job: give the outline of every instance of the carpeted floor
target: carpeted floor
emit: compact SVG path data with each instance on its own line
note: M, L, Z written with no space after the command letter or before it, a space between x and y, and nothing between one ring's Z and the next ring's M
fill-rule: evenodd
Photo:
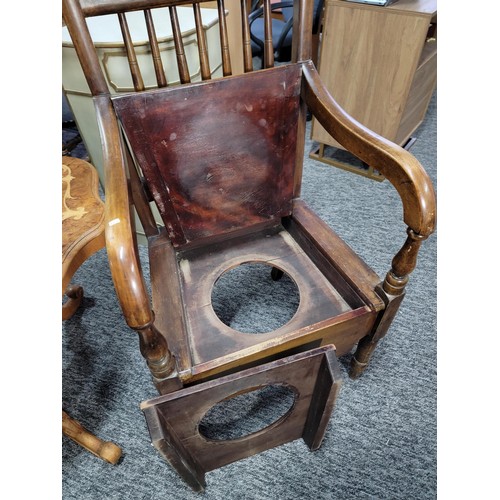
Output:
M341 359L344 381L322 448L312 454L302 441L297 441L208 473L205 499L287 500L296 499L431 499L436 498L436 233L423 244L417 268L412 275L406 297L388 335L379 346L366 373L354 382L347 377L348 356ZM139 407L140 401L157 396L138 348L137 335L127 327L118 307L104 249L89 259L76 274L73 281L85 286L85 300L75 316L63 324L63 408L99 437L119 443L123 450L123 458L117 466L106 464L63 436L62 463L63 498L83 500L110 499L191 499L198 498L151 446L145 420ZM400 199L388 181L380 183L308 159L310 141L306 147L303 196L310 206L350 244L381 277L388 271L392 258L406 237ZM427 170L436 186L436 100L434 96L425 120L417 132L412 152ZM243 314L258 331L260 314ZM230 287L220 292L219 302L224 309L224 295L233 293ZM146 251L142 249L144 272L148 275ZM227 321L237 320L237 311L232 311ZM285 285L280 297L290 297ZM294 300L287 300L288 307L295 308Z

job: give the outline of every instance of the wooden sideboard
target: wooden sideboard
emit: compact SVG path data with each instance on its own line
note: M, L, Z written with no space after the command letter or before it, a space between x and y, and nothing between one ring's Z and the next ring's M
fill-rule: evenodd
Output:
M436 85L437 73L437 0L400 0L387 7L382 7L339 0L326 0L318 70L333 98L350 114L361 123L380 135L404 147L408 145L413 134L423 120ZM314 118L312 124L312 139L320 145L310 156L315 159L344 168L324 155L325 146L341 147ZM371 177L372 172L363 173Z

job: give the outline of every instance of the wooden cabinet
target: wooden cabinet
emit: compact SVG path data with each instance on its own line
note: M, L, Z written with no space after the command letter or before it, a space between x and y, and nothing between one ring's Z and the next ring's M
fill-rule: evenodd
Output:
M339 0L326 0L318 69L331 95L344 109L361 123L375 132L404 147L423 120L436 85L437 67L437 0L399 0L387 8ZM323 145L342 148L321 126L317 121L312 122L312 139ZM322 153L314 158L322 160Z

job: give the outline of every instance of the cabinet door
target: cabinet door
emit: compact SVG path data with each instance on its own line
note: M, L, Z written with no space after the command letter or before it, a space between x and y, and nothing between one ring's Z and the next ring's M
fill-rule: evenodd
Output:
M326 4L325 17L319 67L320 74L332 96L348 113L365 126L390 140L395 141L398 137L398 131L429 27L430 14L403 9L396 3L388 7L370 6L342 1L329 0ZM313 126L313 139L324 144L340 147L315 120ZM411 2L417 6L420 2Z

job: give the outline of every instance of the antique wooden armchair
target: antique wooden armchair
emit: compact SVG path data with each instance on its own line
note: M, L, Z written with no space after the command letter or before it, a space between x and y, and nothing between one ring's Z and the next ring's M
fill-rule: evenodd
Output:
M211 403L271 382L294 385L301 410L310 435L302 435L304 420L295 424L295 431L283 431L291 438L303 437L313 450L319 445L338 386L336 359L327 353L333 343L338 357L355 349L350 374L354 378L363 372L378 342L385 335L399 307L422 241L433 232L435 223L435 196L430 180L417 160L408 152L363 127L342 110L327 91L311 59L312 0L294 0L293 55L292 64L274 67L269 0L264 3L266 34L263 70L253 72L246 0L241 1L242 56L245 74L232 75L223 0L217 0L224 77L211 80L207 48L200 21L200 0L63 0L63 14L94 100L105 162L106 242L113 282L127 324L138 333L141 350L161 397L143 405L154 443L196 490L204 487L203 472L266 448L261 432L248 436L244 455L229 446L217 459L197 434L196 424ZM341 145L386 176L401 196L408 233L385 278L381 280L300 198L306 115L308 110ZM276 280L285 272L297 285L301 299L294 318L276 330L253 336L233 330L220 320L211 306L211 289L224 272L251 261L269 265ZM135 92L111 97L100 60L96 54L85 18L116 13L120 21ZM143 9L158 88L146 90L124 13ZM180 85L169 85L157 43L151 10L168 6L177 58ZM177 19L177 7L192 5L197 31L201 82L192 83ZM137 248L132 207L136 210L148 239L152 297L148 296ZM292 373L300 373L314 389L300 388ZM156 224L150 204L155 203L164 224ZM172 426L184 424L196 435L186 435ZM317 394L307 411L300 404L312 394ZM311 371L288 368L299 362ZM313 364L308 355L327 359ZM273 446L287 439L282 436L271 441ZM180 415L174 424L169 419L171 414ZM283 426L296 421L285 417ZM196 416L187 422L189 410Z

